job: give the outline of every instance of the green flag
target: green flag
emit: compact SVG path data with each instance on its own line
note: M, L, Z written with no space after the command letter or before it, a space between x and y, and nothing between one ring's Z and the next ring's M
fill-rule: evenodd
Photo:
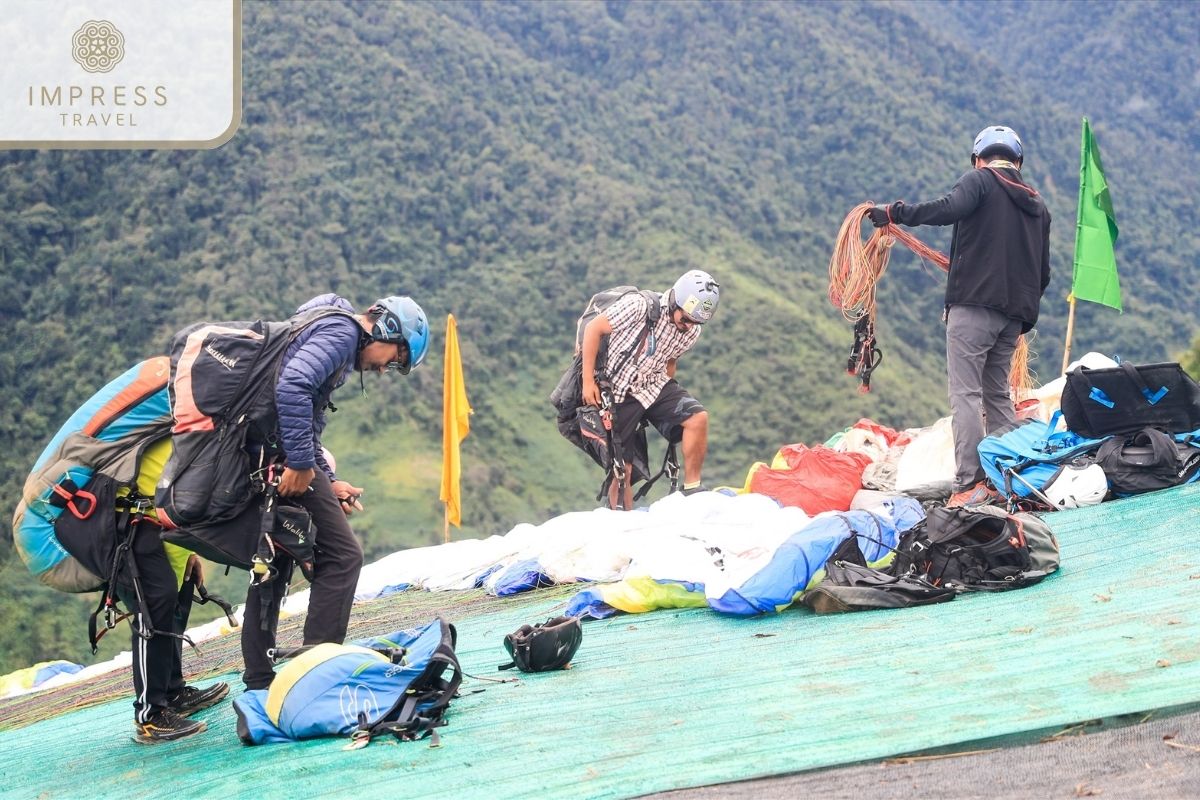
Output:
M1108 187L1103 172L1099 151L1087 119L1083 118L1082 127L1081 159L1076 241L1074 255L1072 293L1075 298L1105 305L1120 311L1122 307L1120 287L1114 250L1118 232Z

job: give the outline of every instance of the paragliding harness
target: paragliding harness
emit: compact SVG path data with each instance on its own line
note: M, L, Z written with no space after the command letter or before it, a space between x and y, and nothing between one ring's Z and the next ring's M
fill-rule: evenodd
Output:
M285 502L279 502L278 486L282 473L282 463L273 462L252 474L252 488L263 495L262 509L256 547L249 559L249 584L252 591L265 591L269 584L278 579L290 584L295 566L299 567L305 579L311 582L315 575L315 547L317 531L309 512L302 507ZM259 623L261 631L269 631L273 606L265 597L260 604ZM282 574L275 561L281 553L290 558Z
M511 658L510 662L499 666L498 670L507 670L515 666L522 672L541 672L567 668L582 642L582 628L578 617L558 616L533 626L524 625L504 637L504 645Z
M278 423L273 394L287 348L310 324L337 315L354 321L353 315L339 308L323 307L303 312L283 322L200 323L181 330L172 340L169 392L171 400L173 448L158 485L155 498L159 519L165 528L194 528L197 532L234 519L252 504L256 497L252 484L253 464L246 448L248 440L268 436Z
M89 639L93 655L97 653L99 640L124 619L135 617L139 622L129 622L136 635L147 641L158 635L179 639L196 649L195 643L185 634L153 629L149 608L143 588L134 548L135 539L145 524L155 525L152 520L148 523L148 512L152 507L152 499L133 493L117 500L118 521L116 525L117 539L108 568L105 587L98 605L88 619ZM220 607L233 627L237 627L231 603L210 592L201 584L194 587L197 594L194 600L202 604L213 602ZM117 585L122 568L126 571L137 607L121 614L118 606ZM99 630L98 619L103 612L104 628Z
M869 392L872 373L883 361L883 351L877 347L873 319L870 315L863 315L855 324L854 334L855 338L846 367L847 374L858 377L860 381L860 394Z
M256 473L253 479L256 491L261 491L264 497L262 514L257 547L250 560L250 586L260 586L276 579L278 571L273 563L280 552L289 556L300 568L306 580L312 581L315 574L315 550L316 530L309 513L302 507L278 501L278 486L281 475L281 464L274 463Z
M1001 591L1031 586L1059 568L1059 551L1057 542L1051 530L1040 518L1028 513L1010 514L989 505L980 508L940 507L932 509L928 516L903 534L896 549L896 557L888 571L895 576L916 576L936 586L962 591Z
M661 313L661 295L631 286L618 286L593 295L577 323L575 353L571 366L564 372L550 398L558 413L558 427L563 436L593 457L606 471L596 500L604 501L614 480L618 486L618 508L624 507L625 469L629 454L623 453L623 444L613 438L614 407L611 382L607 374L597 374L597 384L601 391L602 403L600 408L582 405L582 341L585 328L599 314L631 293L641 294L646 304L645 323L642 332L627 349L618 356L611 373L616 376L644 346L652 352L656 344L652 331ZM679 467L674 443L669 440L662 468L642 485L633 499L641 500L660 477L669 475L672 492L678 487ZM607 336L597 352L596 364L603 364L607 359ZM645 422L638 429L638 435L644 437Z
M358 727L352 734L353 742L346 749L358 749L367 745L375 736L390 734L400 741L415 741L429 735L433 747L440 747L440 738L436 729L448 725L445 714L462 681L462 674L455 650L457 634L455 627L439 619L430 624L441 631L442 640L426 665L388 712L380 719L372 721L364 710L357 714ZM392 665L409 667L410 649L395 642L375 639L369 648L384 655Z
M887 608L901 608L933 604L953 600L957 594L953 589L937 586L919 574L892 575L888 571L869 567L858 543L858 535L851 535L838 546L825 564L826 577L814 588L804 593L801 602L818 614L836 613ZM870 540L888 546L874 538Z
M626 485L626 463L622 443L613 436L612 429L615 419L611 391L604 382L601 389L602 403L599 415L610 464L596 496L597 501L605 501L608 497L609 489L615 480L617 486L617 510L624 510L624 500ZM667 476L670 483L669 494L678 490L680 472L676 444L673 440L667 440L663 461L659 471L645 480L631 498L635 503L645 497L660 478ZM647 423L643 419L635 435L644 443ZM588 434L581 414L581 428Z
M312 581L315 574L315 547L317 531L308 510L278 496L278 484L283 471L282 459L270 455L267 448L261 448L258 455L258 465L245 481L252 500L259 498L258 514L251 508L234 520L210 525L195 525L185 528L164 529L161 534L162 540L188 549L215 563L248 571L251 591L260 590L277 580L290 585L294 567L298 566L306 579ZM261 606L259 623L264 631L269 629L271 602L264 601ZM278 561L280 555L287 555L291 560Z

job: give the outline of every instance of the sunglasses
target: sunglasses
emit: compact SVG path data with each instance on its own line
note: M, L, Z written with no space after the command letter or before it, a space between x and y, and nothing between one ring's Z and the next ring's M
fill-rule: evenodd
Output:
M389 361L385 366L385 371L395 371L401 374L407 374L410 370L410 352L406 342L401 341L399 342L387 342L389 343L396 344L398 352L396 360Z

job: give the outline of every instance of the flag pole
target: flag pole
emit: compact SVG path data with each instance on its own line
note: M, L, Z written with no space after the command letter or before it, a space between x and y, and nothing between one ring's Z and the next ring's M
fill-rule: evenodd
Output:
M448 502L444 504L444 543L450 543L449 516L449 504Z
M1076 300L1074 294L1072 293L1068 295L1069 309L1069 314L1061 373L1065 374L1070 361L1071 348L1075 319Z
M1065 374L1070 361L1070 355L1075 321L1076 301L1074 292L1075 284L1075 273L1078 268L1078 256L1080 233L1082 226L1082 211L1086 188L1085 184L1086 150L1088 122L1087 118L1083 116L1081 126L1080 177L1077 201L1077 218L1075 247L1073 253L1072 276L1072 287L1068 295L1069 309L1069 315L1064 347L1063 363L1061 372Z

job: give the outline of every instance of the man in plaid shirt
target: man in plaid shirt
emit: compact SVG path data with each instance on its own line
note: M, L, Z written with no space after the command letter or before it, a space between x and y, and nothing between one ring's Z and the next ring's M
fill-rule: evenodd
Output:
M614 442L625 452L632 452L639 425L644 418L671 442L682 442L684 466L684 495L702 491L701 473L707 447L707 411L674 380L677 359L692 348L701 335L701 326L711 319L719 300L719 286L708 273L695 269L683 275L661 299L659 316L647 332L647 299L639 292L631 292L590 321L584 331L582 346L582 396L585 404L602 406L601 383L611 392ZM633 464L626 462L625 494L621 508L632 508ZM598 372L596 362L602 338L609 337L606 360ZM618 508L618 488L615 480L609 490L609 507Z

